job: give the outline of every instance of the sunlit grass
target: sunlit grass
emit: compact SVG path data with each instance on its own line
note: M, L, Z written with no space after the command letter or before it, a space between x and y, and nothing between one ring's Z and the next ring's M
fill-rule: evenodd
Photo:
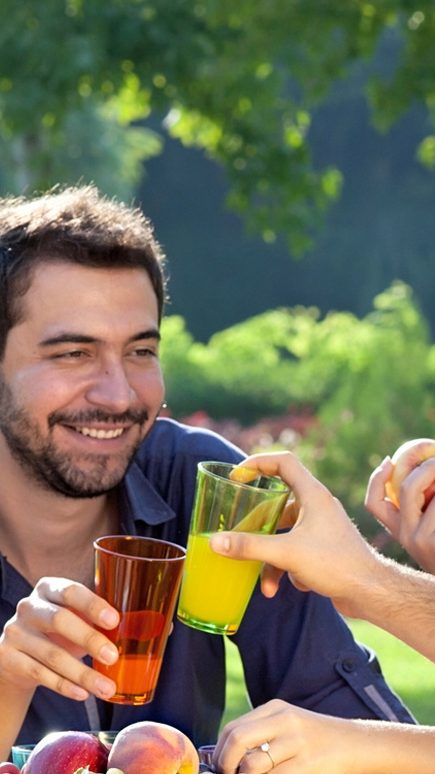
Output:
M381 663L384 675L390 685L400 696L420 723L435 725L435 665L392 636L379 629L364 622L351 620L350 624L356 639L367 644L375 650ZM237 649L230 641L226 643L227 662L227 702L223 724L247 711L249 707L246 695L243 673Z
M379 658L385 678L410 709L420 723L435 724L435 664L413 650L391 635L378 628L363 622L355 621L350 624L356 638L373 647Z
M222 723L222 727L227 722L239 716L250 709L245 687L245 683L242 665L237 647L225 636L226 663L227 675L226 700L226 707Z

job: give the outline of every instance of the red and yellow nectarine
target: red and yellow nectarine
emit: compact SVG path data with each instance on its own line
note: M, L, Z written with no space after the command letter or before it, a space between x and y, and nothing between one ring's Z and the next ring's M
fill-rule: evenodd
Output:
M199 770L199 759L197 751L192 742L183 732L169 725L152 721L140 721L126 727L117 734L109 753L108 766L121 769L126 774L139 774L143 772L147 774L196 774Z
M108 755L108 748L96 736L89 732L71 731L51 732L41 739L32 751L22 770L22 774L47 774L47 772L56 772L56 774L73 774L78 768L88 766L93 772L101 772L106 771L106 767Z
M420 438L407 441L400 446L395 452L392 458L393 470L390 480L386 483L386 493L388 498L393 502L396 507L400 507L400 488L402 483L409 473L423 462L428 459L435 456L435 440L428 438ZM424 507L425 509L435 493L435 481L424 491Z

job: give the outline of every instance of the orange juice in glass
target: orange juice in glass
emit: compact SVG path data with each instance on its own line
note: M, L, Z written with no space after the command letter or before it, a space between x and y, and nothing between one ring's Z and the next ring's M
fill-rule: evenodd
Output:
M108 700L115 703L139 705L152 701L157 683L178 594L186 552L184 548L166 541L136 536L103 536L95 541L95 591L120 612L120 624L112 630L104 630L105 635L114 642L119 652L119 659L114 665L105 665L94 659L93 667L113 680L117 686L117 693Z
M252 482L244 483L228 478L235 465L219 462L203 462L198 465L196 490L177 615L180 620L191 627L215 634L234 634L239 627L261 569L261 562L233 560L213 552L209 545L209 537L216 531L228 530L249 531L270 534L274 531L289 495L289 488L278 478L258 475Z

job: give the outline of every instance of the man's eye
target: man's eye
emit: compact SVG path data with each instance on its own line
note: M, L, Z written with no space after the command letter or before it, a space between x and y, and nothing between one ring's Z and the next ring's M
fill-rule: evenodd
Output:
M71 350L65 352L55 353L52 357L59 360L78 360L83 358L87 355L84 351L80 350Z
M139 358L153 358L157 357L157 352L153 349L149 347L136 347L133 352L133 355Z

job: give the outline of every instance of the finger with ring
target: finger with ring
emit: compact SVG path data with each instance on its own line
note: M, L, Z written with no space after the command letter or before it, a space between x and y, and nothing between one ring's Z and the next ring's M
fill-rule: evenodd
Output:
M275 767L275 763L271 754L270 749L270 744L267 740L259 746L259 749L267 754L269 758L273 768Z

